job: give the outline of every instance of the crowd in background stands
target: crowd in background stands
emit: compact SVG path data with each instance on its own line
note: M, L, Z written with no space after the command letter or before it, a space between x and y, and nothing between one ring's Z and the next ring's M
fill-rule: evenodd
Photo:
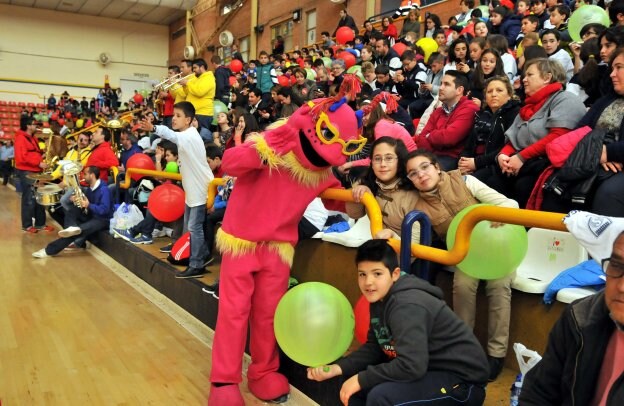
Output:
M372 192L383 207L384 237L400 234L400 225L405 212L417 206L435 218L443 219L432 228L442 238L452 217L469 201L494 201L513 207L567 212L575 207L624 218L624 0L613 0L607 9L612 25L588 24L577 33L583 41L572 42L566 21L584 3L552 0L489 1L489 19L473 0L459 0L460 13L443 25L437 15L425 13L423 26L417 6L396 12L406 17L398 28L391 17L383 17L380 31L368 20L360 31L344 9L333 37L329 32L321 33L322 44L284 52L284 39L277 37L272 54L262 50L254 60L244 61L235 48L229 67L216 55L209 60L183 60L179 66L169 66L168 77L182 74L173 86L146 97L137 92L122 106L120 93L107 86L92 101L48 98L50 125L62 135L72 127L86 127L100 118L106 121L140 107L123 131L121 172L132 153L156 154L161 138L144 130L154 126L138 123L142 119L170 126L175 104L188 100L195 108L195 126L205 143L209 167L219 177L218 162L225 150L244 143L247 136L291 115L301 105L313 99L344 94L351 106L364 112L363 136L368 140L365 148L333 172L346 188L352 188L357 203L364 190ZM491 379L497 376L507 349L507 332L491 332L489 347ZM441 207L432 202L432 191L441 190L451 199ZM358 31L351 41L338 38L345 27ZM510 278L495 289L505 292L508 309ZM453 201L454 191L469 200ZM110 167L99 167L105 179ZM218 215L222 218L225 207L219 207Z

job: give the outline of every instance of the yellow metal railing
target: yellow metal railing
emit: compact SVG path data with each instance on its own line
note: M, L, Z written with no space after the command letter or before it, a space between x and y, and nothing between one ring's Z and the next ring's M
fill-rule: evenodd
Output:
M478 206L466 214L457 228L455 246L450 250L444 250L418 244L412 243L411 248L412 256L432 261L446 265L454 265L462 261L468 251L471 232L479 221L486 220L532 227L563 231L567 231L562 221L566 214L489 206ZM362 199L362 203L365 207L371 224L371 232L373 236L383 228L381 210L373 194L365 193ZM138 174L181 181L182 175L144 169L128 168L124 182L119 184L121 188L129 188L132 174ZM327 189L319 197L348 202L353 202L352 191L341 189ZM209 185L207 201L207 207L212 207L217 191L217 186L225 184L225 179L215 178ZM391 239L390 244L398 253L400 248L400 240Z

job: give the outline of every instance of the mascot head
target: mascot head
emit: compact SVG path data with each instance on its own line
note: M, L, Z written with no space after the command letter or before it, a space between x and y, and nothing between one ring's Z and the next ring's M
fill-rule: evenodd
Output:
M288 120L286 126L297 132L298 142L292 152L296 155L298 161L305 167L311 170L316 170L332 166L339 166L345 163L348 157L361 151L366 143L366 139L360 136L361 120L362 116L361 112L355 112L346 102L346 97L336 98L317 99L309 102L298 109Z

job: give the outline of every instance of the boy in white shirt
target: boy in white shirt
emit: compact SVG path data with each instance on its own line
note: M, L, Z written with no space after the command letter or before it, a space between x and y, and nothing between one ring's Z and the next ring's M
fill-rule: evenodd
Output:
M205 274L205 256L208 251L204 237L203 226L206 214L206 205L208 185L214 177L206 159L204 143L196 128L191 125L195 115L195 109L190 102L183 101L174 105L174 114L172 120L172 127L175 131L161 125L155 126L145 118L141 123L142 130L153 132L158 136L173 142L178 146L180 166L180 172L182 176L182 184L185 191L185 205L184 224L190 233L191 251L188 268L183 272L175 276L179 278L199 278Z

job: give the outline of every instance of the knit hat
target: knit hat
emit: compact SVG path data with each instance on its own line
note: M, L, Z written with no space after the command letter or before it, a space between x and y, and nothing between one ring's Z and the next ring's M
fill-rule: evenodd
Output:
M568 230L589 253L594 260L600 263L602 259L607 258L611 255L613 245L616 239L624 230L624 218L620 218L603 216L584 211L571 211L563 220Z

